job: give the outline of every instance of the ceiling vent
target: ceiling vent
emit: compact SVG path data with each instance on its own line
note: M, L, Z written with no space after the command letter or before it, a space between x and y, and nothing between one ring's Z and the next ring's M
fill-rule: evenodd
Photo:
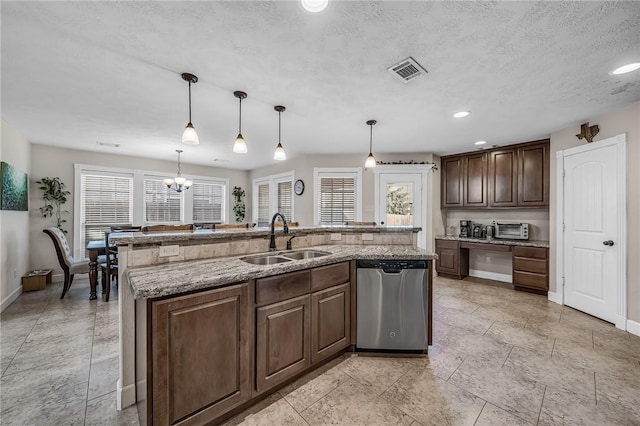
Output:
M406 83L419 76L428 72L411 57L409 57L388 68L389 71L400 79L405 83Z

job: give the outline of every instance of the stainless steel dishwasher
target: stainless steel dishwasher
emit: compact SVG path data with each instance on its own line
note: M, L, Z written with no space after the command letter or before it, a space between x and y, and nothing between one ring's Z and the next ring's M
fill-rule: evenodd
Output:
M426 352L428 345L428 275L427 262L420 260L357 260L357 311L356 348L362 350L412 352Z

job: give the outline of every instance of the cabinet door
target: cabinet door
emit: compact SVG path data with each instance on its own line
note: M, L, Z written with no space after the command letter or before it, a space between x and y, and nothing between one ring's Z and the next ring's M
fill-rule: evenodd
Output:
M258 308L256 314L256 389L259 393L282 382L307 368L310 364L310 296L306 295L292 299Z
M165 425L185 422L196 424L205 424L251 397L251 331L252 316L249 308L248 285L242 284L152 303L151 307L152 371L152 417L148 424Z
M490 152L489 167L489 205L492 207L515 207L518 203L518 188L517 167L518 165L516 149L505 149Z
M478 154L473 154L465 156L464 191L464 206L471 207L487 207L487 177L488 173L487 156L486 152Z
M441 187L441 207L459 207L463 205L463 157L454 157L442 159L441 168L442 166Z
M518 190L518 206L524 207L529 206L535 207L549 205L549 142L542 142L542 143L525 146L518 149L518 167L519 171Z
M346 283L313 293L311 297L311 324L312 330L311 334L312 340L312 362L315 363L332 355L347 347L350 343L350 283Z

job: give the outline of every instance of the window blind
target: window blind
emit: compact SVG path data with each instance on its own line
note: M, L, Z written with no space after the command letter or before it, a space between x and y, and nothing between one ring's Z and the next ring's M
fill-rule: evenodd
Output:
M129 226L133 224L133 176L127 176L88 174L81 174L81 191L80 212L81 230L80 241L84 242L85 248L88 241L104 239L105 233L112 226Z
M257 190L258 198L258 216L257 220L258 222L258 226L268 226L270 222L269 191L269 182L258 184Z
M206 222L223 223L224 199L224 185L213 183L195 181L190 189L193 194L193 222Z
M293 194L292 187L292 181L277 182L277 211L284 215L288 222L293 220L292 196Z
M320 177L320 188L319 216L321 225L326 225L343 224L347 221L354 221L356 214L356 177Z
M145 178L144 183L144 189L145 193L144 197L145 209L145 223L177 223L181 221L182 198L181 193L168 189L161 178Z

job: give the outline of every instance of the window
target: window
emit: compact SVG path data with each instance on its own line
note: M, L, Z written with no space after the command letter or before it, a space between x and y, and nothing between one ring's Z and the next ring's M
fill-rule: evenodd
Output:
M253 221L260 226L269 226L273 214L279 212L284 215L287 221L294 221L294 215L293 186L294 176L293 171L286 173L264 177L253 182L253 205L257 206L254 210Z
M193 221L197 222L220 223L224 223L224 213L223 209L225 196L225 187L224 183L218 183L202 181L195 181L190 189L193 193Z
M144 181L144 209L145 213L144 220L144 224L155 223L159 223L168 224L181 222L182 204L182 194L168 188L163 182L163 178L155 177L145 176Z
M79 239L84 248L88 241L101 239L112 226L124 226L133 224L133 175L100 174L96 172L87 171L81 174L80 183L80 194L81 192Z
M347 221L361 221L362 200L361 197L361 168L352 169L347 168L343 169L328 169L314 168L314 223L321 225L343 225Z

